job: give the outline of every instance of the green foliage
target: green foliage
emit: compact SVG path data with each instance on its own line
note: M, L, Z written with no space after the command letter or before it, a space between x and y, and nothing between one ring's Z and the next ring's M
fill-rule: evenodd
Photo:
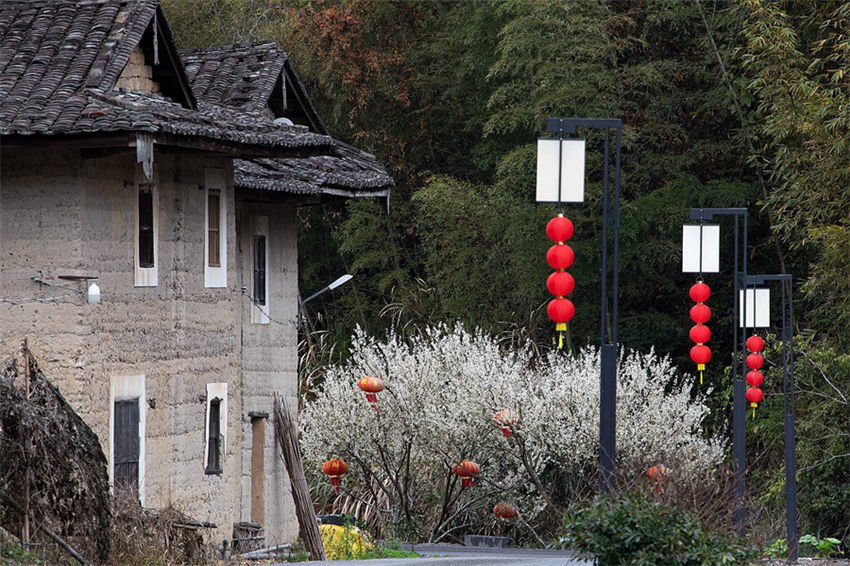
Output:
M710 532L688 514L657 502L651 501L638 494L631 494L619 498L599 497L590 506L572 513L566 520L566 534L562 541L566 547L594 555L606 565L624 565L653 566L658 564L703 566L741 564L750 564L756 556L754 549L728 535Z
M826 537L822 539L810 534L802 536L799 540L799 543L808 545L812 547L819 558L829 558L834 556L841 542L840 540L830 537Z
M0 566L13 566L19 564L40 564L43 562L34 555L26 550L18 544L11 543L0 544Z
M766 557L774 559L785 559L789 553L789 548L786 539L782 538L776 540L767 547L765 548L764 553Z

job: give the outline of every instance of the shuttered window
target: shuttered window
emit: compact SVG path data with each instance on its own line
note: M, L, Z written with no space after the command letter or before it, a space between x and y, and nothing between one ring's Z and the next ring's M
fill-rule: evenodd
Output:
M254 238L253 293L254 303L262 307L266 305L266 235L255 235Z
M141 188L139 191L138 214L138 237L139 259L139 267L144 268L151 268L155 266L154 243L154 224L153 201L153 192L148 188Z
M140 454L139 423L139 399L114 401L114 410L113 482L116 489L128 489L138 493L139 485L139 458Z
M219 474L222 472L221 465L221 447L222 439L220 427L221 427L221 399L212 399L209 404L208 427L208 448L206 474Z
M220 208L220 191L216 190L209 190L208 195L208 267L221 267L221 253Z

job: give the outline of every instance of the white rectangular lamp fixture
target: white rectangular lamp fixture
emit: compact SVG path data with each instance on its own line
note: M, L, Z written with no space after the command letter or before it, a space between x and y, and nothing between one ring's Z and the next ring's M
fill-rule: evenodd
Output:
M739 327L744 328L746 323L746 328L765 328L770 326L770 292L769 288L748 288L746 291L746 304L744 307L744 290L739 290ZM746 322L745 319L745 310L746 312Z
M713 224L704 224L700 225L683 225L682 252L682 273L716 273L720 271L719 261L720 239L720 226Z
M537 169L536 202L584 202L585 153L585 140L568 139L564 140L556 139L538 139L537 156ZM558 183L559 175L559 162L560 164L560 188Z

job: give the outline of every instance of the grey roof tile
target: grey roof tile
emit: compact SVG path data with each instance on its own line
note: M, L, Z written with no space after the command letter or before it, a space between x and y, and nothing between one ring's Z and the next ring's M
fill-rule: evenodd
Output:
M301 127L279 128L253 115L206 102L191 109L164 97L113 90L114 86L131 53L155 18L162 17L157 0L0 0L0 135L41 134L45 135L144 131L205 138L238 146L257 145L269 148L329 148L333 143L330 138ZM164 17L160 23L166 44L174 45ZM189 107L195 102L190 92ZM180 68L175 70L181 77L184 71Z

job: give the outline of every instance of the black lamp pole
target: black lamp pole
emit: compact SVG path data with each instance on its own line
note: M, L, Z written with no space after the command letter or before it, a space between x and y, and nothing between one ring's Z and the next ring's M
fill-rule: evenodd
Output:
M793 277L789 274L777 274L773 275L754 275L745 278L746 285L763 285L768 282L781 282L781 322L783 377L784 441L785 484L786 506L786 538L789 549L789 560L796 561L798 554L797 518L798 508L796 479L795 396L793 335Z
M733 495L734 501L733 524L737 533L742 537L745 533L745 509L744 504L745 484L746 412L745 383L746 366L742 363L739 372L739 356L745 355L746 328L739 329L739 309L746 313L746 293L744 293L743 305L739 305L739 289L746 286L747 274L747 246L748 214L746 208L690 208L690 220L710 220L717 216L735 216L734 240L733 306ZM739 218L743 219L743 243L740 247ZM739 273L739 251L742 258L742 269ZM739 352L738 341L739 333L741 337L741 351Z
M604 129L603 206L603 224L601 270L600 333L601 359L600 366L600 432L599 479L601 492L611 493L615 484L616 442L616 369L617 357L619 242L622 120L618 119L549 118L546 122L546 131L558 133L563 140L564 134L575 134L578 127ZM611 129L615 134L615 186L612 204L609 194L610 142ZM610 293L608 285L609 278L608 255L609 239L613 240L613 250ZM611 304L610 313L610 331L608 325L608 305L609 299Z

